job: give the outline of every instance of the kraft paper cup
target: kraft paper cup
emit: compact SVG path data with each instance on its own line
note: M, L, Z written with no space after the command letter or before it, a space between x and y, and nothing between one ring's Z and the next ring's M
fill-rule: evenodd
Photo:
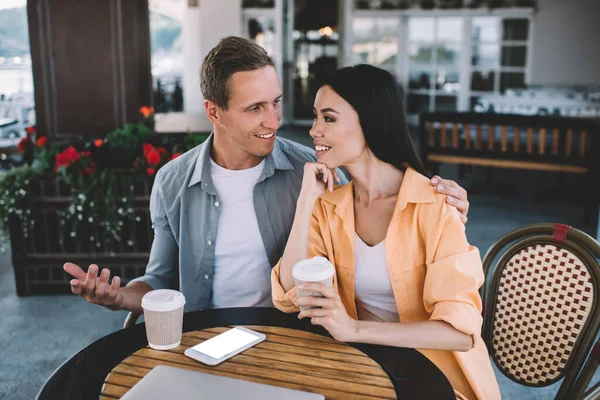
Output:
M294 265L292 272L296 285L298 298L305 297L324 297L321 293L312 291L305 291L298 289L298 286L304 283L316 283L323 284L329 288L332 288L335 269L326 257L313 257L313 258L301 261ZM300 306L301 311L311 308L319 308L315 306Z
M160 289L148 292L142 299L142 307L144 312L144 316L148 343L151 348L159 350L166 350L174 348L180 345L182 336L183 314L185 299L184 295L178 291L167 289Z

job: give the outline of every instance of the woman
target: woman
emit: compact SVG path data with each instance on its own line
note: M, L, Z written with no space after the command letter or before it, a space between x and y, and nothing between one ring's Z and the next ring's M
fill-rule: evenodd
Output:
M343 68L329 76L318 92L314 103L315 121L310 133L314 140L318 163L307 163L293 226L282 260L272 271L273 303L283 311L292 312L305 305L320 306L300 313L298 318L311 318L313 324L322 325L336 340L416 348L445 372L459 399L499 399L500 394L485 345L481 338L481 301L478 291L484 279L479 251L468 244L457 210L445 203L444 196L435 192L411 142L396 81L388 72L368 65ZM325 256L335 265L334 290L315 284L304 284L302 289L320 291L326 298L296 298L292 268L297 262L314 256ZM344 166L352 177L352 183L334 188L335 168Z

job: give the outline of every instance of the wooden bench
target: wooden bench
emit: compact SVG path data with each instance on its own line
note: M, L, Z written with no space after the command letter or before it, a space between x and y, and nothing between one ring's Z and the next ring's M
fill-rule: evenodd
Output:
M463 166L478 166L524 170L533 170L560 173L585 174L586 178L586 205L586 220L596 220L600 198L600 119L570 118L550 116L531 116L503 114L460 113L439 112L420 114L420 147L422 160L433 173L437 173L440 164L457 164Z

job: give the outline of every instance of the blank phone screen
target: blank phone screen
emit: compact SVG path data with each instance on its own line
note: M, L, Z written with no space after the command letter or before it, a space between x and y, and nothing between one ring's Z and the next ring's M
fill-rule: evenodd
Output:
M257 336L251 334L235 328L201 343L193 347L192 349L215 359L219 359L256 340Z

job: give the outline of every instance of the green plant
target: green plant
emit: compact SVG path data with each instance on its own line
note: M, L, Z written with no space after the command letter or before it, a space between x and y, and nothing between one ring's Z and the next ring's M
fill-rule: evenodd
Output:
M134 188L130 171L116 168L108 168L101 172L86 185L72 185L72 202L66 209L60 212L62 225L67 225L70 229L69 237L87 240L97 247L102 247L101 238L106 242L108 248L112 248L115 243L123 241L122 232L125 224L134 220L135 216L134 204Z
M32 211L31 206L30 183L40 178L41 174L39 169L28 166L19 167L11 169L0 177L0 193L2 193L0 200L0 234L2 241L0 248L2 252L6 251L5 247L9 242L8 233L9 219L14 218L18 223L24 237L28 237L30 228L34 225L31 216Z
M69 238L89 240L96 248L105 244L108 249L114 248L115 244L126 240L124 227L131 222L140 222L134 208L134 188L137 183L146 183L151 186L156 173L163 165L206 140L207 135L190 133L186 136L166 135L162 137L154 134L147 124L153 122L153 109L142 107L143 123L129 124L106 135L104 139L60 141L50 141L43 136L35 139L35 130L28 131L29 135L18 145L30 165L14 168L0 178L0 189L5 196L0 205L0 227L3 239L7 239L9 217L14 216L19 222L25 236L34 224L31 218L32 199L29 195L29 186L33 181L41 179L56 179L67 183L71 189L70 203L59 212L60 222L69 232ZM128 244L133 246L129 237Z

